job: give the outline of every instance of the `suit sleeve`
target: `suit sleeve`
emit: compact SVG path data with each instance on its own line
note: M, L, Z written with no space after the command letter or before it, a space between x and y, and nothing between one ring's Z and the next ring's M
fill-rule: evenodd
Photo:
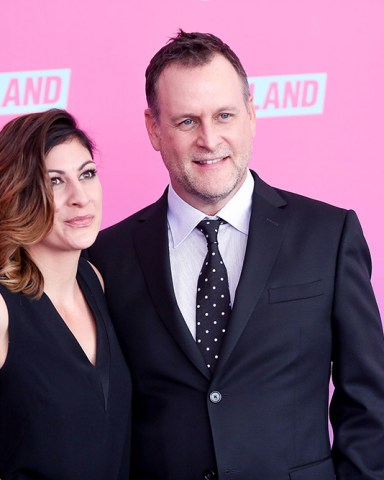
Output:
M356 214L352 211L347 213L340 245L336 272L333 311L333 369L332 376L335 389L331 403L330 416L334 434L333 455L338 480L384 480L384 343L382 325L370 280L371 272L371 261L369 251Z

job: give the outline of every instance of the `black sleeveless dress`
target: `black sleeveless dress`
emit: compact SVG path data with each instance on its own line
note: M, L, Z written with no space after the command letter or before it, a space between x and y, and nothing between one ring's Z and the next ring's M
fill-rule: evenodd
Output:
M130 412L131 390L130 376L111 325L102 290L98 279L91 266L81 257L77 277L81 289L94 316L97 328L97 355L96 366L92 365L77 341L46 295L36 301L22 294L11 293L0 284L0 292L3 296L9 310L9 346L7 358L0 372L0 480L127 480L129 475Z

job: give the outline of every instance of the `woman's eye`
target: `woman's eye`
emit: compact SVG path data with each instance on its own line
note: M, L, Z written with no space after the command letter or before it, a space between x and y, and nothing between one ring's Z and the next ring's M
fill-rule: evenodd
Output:
M54 186L61 185L59 184L63 183L61 179L58 177L51 177L51 185Z
M96 176L97 171L95 170L97 169L90 169L84 172L80 175L80 179L90 179Z

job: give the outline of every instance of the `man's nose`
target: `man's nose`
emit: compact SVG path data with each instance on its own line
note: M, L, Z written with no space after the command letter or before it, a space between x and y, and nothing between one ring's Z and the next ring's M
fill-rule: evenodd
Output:
M220 142L220 137L216 127L212 122L208 122L203 124L203 123L199 126L197 140L196 142L199 147L210 151L214 151Z

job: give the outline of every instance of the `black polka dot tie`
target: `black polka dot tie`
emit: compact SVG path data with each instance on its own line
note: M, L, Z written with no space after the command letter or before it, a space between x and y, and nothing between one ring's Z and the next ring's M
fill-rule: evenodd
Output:
M196 341L202 353L208 367L212 372L219 357L220 348L226 329L227 322L231 312L230 296L229 291L227 271L219 251L217 238L218 234L219 226L226 222L219 220L204 220L198 224L197 228L206 236L208 251L199 276L197 287L196 320Z

